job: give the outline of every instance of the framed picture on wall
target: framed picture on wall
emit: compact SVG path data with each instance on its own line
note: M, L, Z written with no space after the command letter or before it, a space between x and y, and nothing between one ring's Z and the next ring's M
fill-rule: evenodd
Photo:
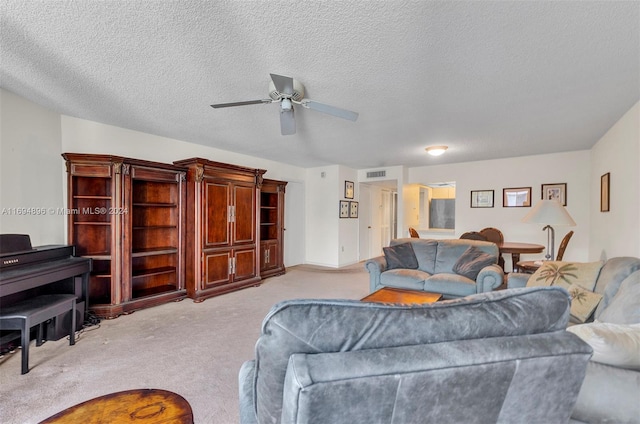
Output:
M350 210L349 217L352 218L358 218L358 202L356 201L351 201L350 204Z
M610 173L607 173L601 176L601 204L600 208L601 212L610 212Z
M519 188L503 188L503 207L531 207L531 187L521 187Z
M470 208L494 208L494 190L478 190L476 191L471 191L471 203Z
M349 201L340 200L339 205L339 217L342 218L349 218L350 208Z
M344 197L348 199L353 199L354 197L354 182L349 181L345 181L345 192Z
M557 200L564 206L568 205L567 204L566 183L554 183L552 184L542 184L541 195L541 200Z

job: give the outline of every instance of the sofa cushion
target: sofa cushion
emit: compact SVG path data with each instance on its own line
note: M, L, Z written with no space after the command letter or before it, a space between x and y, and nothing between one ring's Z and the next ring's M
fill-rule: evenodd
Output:
M600 311L596 310L596 317L599 321L620 324L640 324L640 270L630 275L622 281L617 292L610 300L606 308Z
M453 266L452 269L455 273L466 277L475 281L479 272L485 267L495 263L496 261L494 256L485 253L473 246L470 246L458 259Z
M432 274L443 273L455 273L453 267L457 260L465 253L468 248L472 246L485 253L494 256L496 264L498 261L498 255L499 251L497 245L494 243L474 240L456 239L448 239L444 240L439 240L438 243L437 253L435 259L435 272Z
M386 286L409 289L410 290L417 290L422 291L424 288L424 281L431 275L418 269L394 269L383 272L380 277L380 281L382 285Z
M454 274L439 273L441 274L434 274L425 280L423 290L427 292L441 293L445 298L460 297L468 296L477 293L477 287L476 282L460 275Z
M577 284L589 291L593 291L601 269L604 262L579 263L575 262L551 261L545 261L541 267L528 279L527 286L540 286L559 285L567 288L572 284Z
M418 263L411 243L403 243L393 246L383 247L383 251L387 264L387 269L414 269L418 268Z
M588 320L602 298L602 295L587 290L577 284L571 284L567 289L571 298L571 307L570 311L571 317L578 322L583 323Z
M592 360L598 362L618 367L640 370L640 324L626 325L597 322L572 326L567 330L577 335L590 345L593 349L593 355Z
M564 330L567 326L569 297L565 289L551 287L547 288L517 289L483 293L465 298L415 306L392 305L344 300L295 300L285 301L273 307L263 321L261 335L256 344L255 387L258 422L279 422L281 415L284 381L289 357L294 353L340 352L478 338L522 335Z
M418 262L418 269L425 272L432 274L435 272L435 261L438 244L437 240L431 239L402 238L391 240L390 245L393 246L404 243L411 243L415 255Z

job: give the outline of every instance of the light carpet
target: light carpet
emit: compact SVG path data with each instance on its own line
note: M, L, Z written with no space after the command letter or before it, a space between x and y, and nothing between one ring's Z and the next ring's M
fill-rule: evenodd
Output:
M274 304L286 299L311 298L359 299L368 294L368 274L362 263L336 270L304 265L287 268L287 274L263 280L262 285L215 297L198 304L188 299L143 310L111 320L103 320L98 327L91 327L80 334L75 346L69 346L67 339L46 342L42 347L30 346L30 373L20 376L20 351L6 355L0 361L0 422L6 424L37 423L58 412L81 402L113 392L142 388L164 389L180 394L189 402L193 410L195 422L199 424L230 424L239 422L237 376L242 362L254 358L254 348L263 318Z

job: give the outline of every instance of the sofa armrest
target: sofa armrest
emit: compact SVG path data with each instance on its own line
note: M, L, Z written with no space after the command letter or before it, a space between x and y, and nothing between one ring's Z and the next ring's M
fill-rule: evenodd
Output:
M507 288L522 288L526 287L526 283L531 276L531 274L518 273L512 272L507 275Z
M257 424L257 418L255 412L255 404L254 393L255 387L254 383L255 369L255 359L244 363L241 368L239 374L239 392L240 414L240 424Z
M365 267L369 273L370 277L370 292L377 290L382 286L380 279L381 273L385 271L387 266L386 260L384 256L378 256L370 259L365 262Z
M502 285L504 281L504 272L502 268L496 264L495 264L484 267L479 273L476 279L476 289L477 293L480 293L492 291Z

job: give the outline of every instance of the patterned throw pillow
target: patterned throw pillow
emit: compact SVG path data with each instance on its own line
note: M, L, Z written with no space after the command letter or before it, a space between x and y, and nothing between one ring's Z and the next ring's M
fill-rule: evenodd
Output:
M602 298L601 294L592 293L604 262L578 263L574 262L552 261L545 261L541 267L528 279L526 287L555 285L567 289L572 299L570 316L576 321L582 323L588 320Z
M556 261L545 261L541 267L530 277L527 283L527 287L558 285L567 289L572 284L576 284L589 291L593 291L603 263L602 261L585 263Z
M570 313L571 317L583 324L590 317L602 298L602 295L589 291L576 284L571 284L567 289L571 298L571 304Z

